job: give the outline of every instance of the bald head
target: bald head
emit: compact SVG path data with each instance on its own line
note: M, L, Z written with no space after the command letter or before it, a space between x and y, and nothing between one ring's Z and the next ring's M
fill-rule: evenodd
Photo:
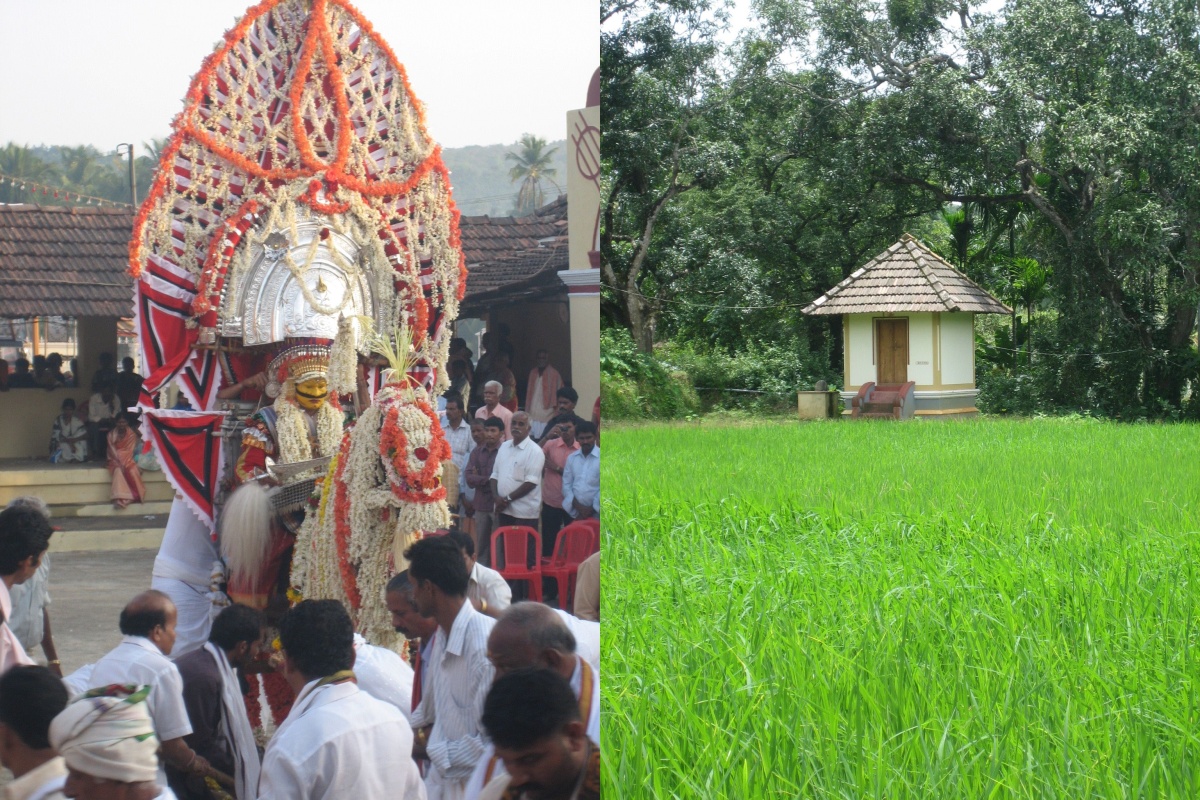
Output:
M167 594L156 590L148 590L134 597L125 607L121 613L119 623L121 633L128 636L137 636L151 640L165 655L169 655L174 645L177 614L176 606Z
M559 672L569 680L576 666L574 636L559 615L545 604L527 601L513 604L499 618L488 639L488 656L499 676L518 669L538 667L549 668Z

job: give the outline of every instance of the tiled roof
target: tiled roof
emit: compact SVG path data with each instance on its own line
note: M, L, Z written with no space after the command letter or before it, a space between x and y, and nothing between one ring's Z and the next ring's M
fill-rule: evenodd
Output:
M25 317L37 315L85 316L130 316L132 312L132 281L126 271L134 211L118 209L45 207L37 205L0 205L0 317ZM534 296L566 291L556 272L568 269L567 224L567 200L563 196L526 217L465 216L461 218L462 241L469 273L463 307L468 312L484 310L488 304L519 296Z
M129 317L132 313L132 279L127 275L128 247L135 213L130 209L44 207L33 204L0 205L0 317L28 317L38 315Z
M1011 314L1012 310L908 234L802 310L803 314L814 315L895 312L956 312Z
M561 196L528 217L510 217L466 216L461 218L462 241L468 269L467 288L463 304L464 314L482 312L491 303L523 296L534 296L567 291L556 273L569 267L567 239L567 200Z

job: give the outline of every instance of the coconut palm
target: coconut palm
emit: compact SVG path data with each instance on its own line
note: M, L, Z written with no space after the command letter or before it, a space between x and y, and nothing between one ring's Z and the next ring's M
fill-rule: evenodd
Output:
M550 181L561 194L561 187L552 179L558 172L550 165L558 147L546 149L547 140L530 134L523 134L519 141L519 151L506 153L505 158L515 163L509 172L511 182L522 181L516 199L516 214L521 215L529 214L545 203L542 187L542 179Z
M52 185L57 183L58 170L51 164L43 160L30 148L13 143L9 143L0 149L0 173L17 178L24 178L45 185ZM11 185L2 185L0 189L0 202L9 203L18 203L29 200L31 196Z

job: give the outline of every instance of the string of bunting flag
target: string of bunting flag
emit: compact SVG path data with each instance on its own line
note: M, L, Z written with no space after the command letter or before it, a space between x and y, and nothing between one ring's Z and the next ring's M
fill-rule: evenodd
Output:
M17 189L25 191L33 195L73 202L82 202L88 205L95 205L99 207L136 208L132 204L83 194L77 192L45 185L24 178L13 176L0 172L0 186L9 185Z

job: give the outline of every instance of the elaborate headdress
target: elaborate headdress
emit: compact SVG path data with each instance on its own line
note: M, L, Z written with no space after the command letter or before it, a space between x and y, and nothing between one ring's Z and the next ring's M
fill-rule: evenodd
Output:
M288 380L294 385L313 378L328 377L330 364L331 344L325 341L314 339L294 343L280 351L270 364L267 371L269 380L266 390L267 395L273 398L279 396Z

